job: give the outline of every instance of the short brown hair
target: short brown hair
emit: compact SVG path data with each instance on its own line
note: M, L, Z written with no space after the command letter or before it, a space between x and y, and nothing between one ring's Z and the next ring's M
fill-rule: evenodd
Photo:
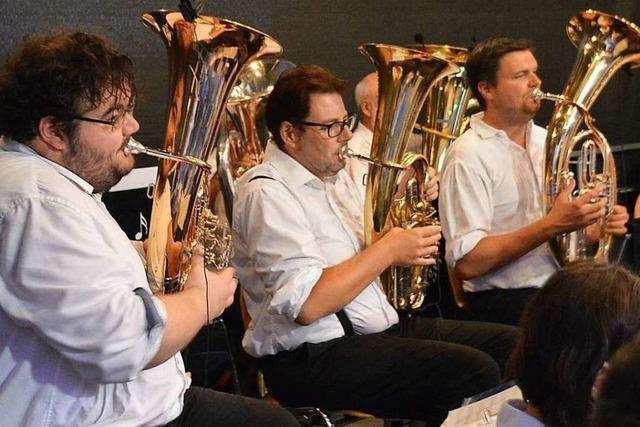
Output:
M475 97L484 111L486 104L478 89L478 84L483 81L495 85L496 83L496 77L501 58L505 55L511 52L528 50L533 52L533 44L530 40L520 39L516 40L504 37L499 37L486 40L481 42L475 46L470 55L465 66L467 74L467 79Z
M284 143L280 136L280 125L286 121L296 125L307 118L310 109L309 100L312 93L336 93L343 94L346 83L321 67L311 65L298 67L284 73L277 82L267 101L265 116L268 128L278 146L282 147Z
M615 351L634 337L640 328L640 278L621 267L601 263L581 262L570 265L555 273L527 304L520 322L522 333L508 364L525 398L539 410L545 425L557 427L583 427L588 425L592 413L591 390L597 374L603 364Z

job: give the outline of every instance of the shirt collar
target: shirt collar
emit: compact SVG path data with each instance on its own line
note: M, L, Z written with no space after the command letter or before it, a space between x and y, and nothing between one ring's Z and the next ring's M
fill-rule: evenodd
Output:
M363 133L368 139L372 139L373 135L373 132L363 124L361 123L359 123L357 128L356 131L359 132Z
M308 170L292 157L279 148L276 144L270 141L267 144L265 151L265 161L271 163L275 168L283 179L292 187L296 187L310 184L321 185L323 181ZM330 177L327 181L333 181L336 177Z
M77 185L80 189L92 196L94 188L88 182L64 167L44 157L39 154L30 147L28 145L11 140L7 138L2 138L0 146L4 151L13 152L17 152L38 158L53 168L59 173Z
M494 137L510 140L506 133L503 130L494 128L492 127L482 120L485 112L480 112L475 114L471 117L469 126L476 132L481 139L488 139ZM528 141L533 125L533 120L530 120L527 126L527 139Z

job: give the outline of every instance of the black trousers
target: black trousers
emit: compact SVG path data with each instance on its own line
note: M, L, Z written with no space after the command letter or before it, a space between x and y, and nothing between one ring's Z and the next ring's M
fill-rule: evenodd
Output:
M350 409L364 411L381 417L426 420L430 425L439 426L450 410L459 406L462 399L497 385L501 378L501 371L510 353L517 335L517 329L506 325L413 317L402 318L400 324L382 333L346 336L319 344L306 344L295 350L261 358L257 361L263 371L269 391L282 403L289 406L317 406L323 409Z
M494 289L476 292L467 292L466 295L469 302L472 319L480 321L501 323L511 325L518 325L521 316L527 303L537 292L538 288L521 288L519 289Z
M199 387L190 387L186 392L184 398L184 407L180 416L168 424L167 427L180 427L184 426L193 427L232 427L245 426L268 427L280 426L289 427L299 427L300 425L292 415L284 409L260 400L216 391Z

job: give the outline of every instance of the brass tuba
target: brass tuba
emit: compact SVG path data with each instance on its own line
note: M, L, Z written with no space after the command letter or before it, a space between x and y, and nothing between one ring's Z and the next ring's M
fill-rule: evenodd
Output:
M456 72L445 76L437 81L428 93L419 122L414 127L423 134L422 141L422 151L429 162L438 172L442 170L446 153L451 143L465 131L466 113L471 97L471 92L466 77L466 71L464 67L468 58L468 49L459 47L444 45L428 45L413 45L412 48L423 51L429 54L456 64L460 69Z
M429 90L440 78L458 71L459 67L453 63L423 52L398 46L379 44L364 44L359 48L375 65L379 79L379 102L374 126L371 153L372 163L369 170L366 192L364 219L366 244L370 243L390 226L397 226L407 228L429 225L438 222L433 218L435 210L426 199L425 186L428 179L428 162L424 156L416 153L406 153L408 140ZM382 285L391 304L398 310L412 310L422 307L429 280L430 269L421 267L410 267L392 266L381 275ZM401 166L389 167L384 163Z
M235 180L249 168L254 165L262 162L265 148L269 135L264 116L266 101L280 75L286 70L295 67L291 62L269 58L253 60L246 65L232 90L226 106L227 112L226 128L219 133L218 148L216 155L218 176L227 219L231 223L233 200L235 192Z
M245 64L264 55L281 53L282 48L275 40L260 31L231 21L205 16L197 16L192 20L185 19L180 12L161 10L143 14L142 22L161 36L168 50L171 88L163 152L182 158L196 159L208 163L212 155L221 118L232 88ZM190 255L204 226L216 226L215 219L208 211L208 170L190 161L176 161L160 158L154 193L147 251L147 269L154 292L174 292L182 288L190 267ZM205 262L209 258L205 244ZM177 249L181 255L170 256Z
M557 102L549 124L545 148L543 205L546 211L550 210L557 195L573 176L570 166L571 152L580 146L575 195L583 193L600 183L603 187L603 196L608 198L607 211L616 203L617 197L615 164L611 150L602 133L595 128L589 109L608 81L619 68L630 62L640 63L640 28L622 18L593 10L587 10L570 19L567 29L568 37L578 49L578 58L562 95L547 94L536 91L532 96ZM553 253L561 265L580 259L588 258L585 230L559 235L550 242ZM603 233L594 259L607 261L612 237ZM596 172L596 157L598 151L602 157L602 171ZM578 132L584 122L586 129Z

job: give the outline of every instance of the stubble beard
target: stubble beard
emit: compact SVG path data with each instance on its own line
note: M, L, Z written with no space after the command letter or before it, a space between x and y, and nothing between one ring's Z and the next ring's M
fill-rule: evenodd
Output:
M120 167L115 160L105 154L93 152L73 135L70 139L69 152L65 156L65 167L92 185L94 189L94 193L102 193L108 190L114 186L126 175L133 169L133 162L130 166L124 167Z

